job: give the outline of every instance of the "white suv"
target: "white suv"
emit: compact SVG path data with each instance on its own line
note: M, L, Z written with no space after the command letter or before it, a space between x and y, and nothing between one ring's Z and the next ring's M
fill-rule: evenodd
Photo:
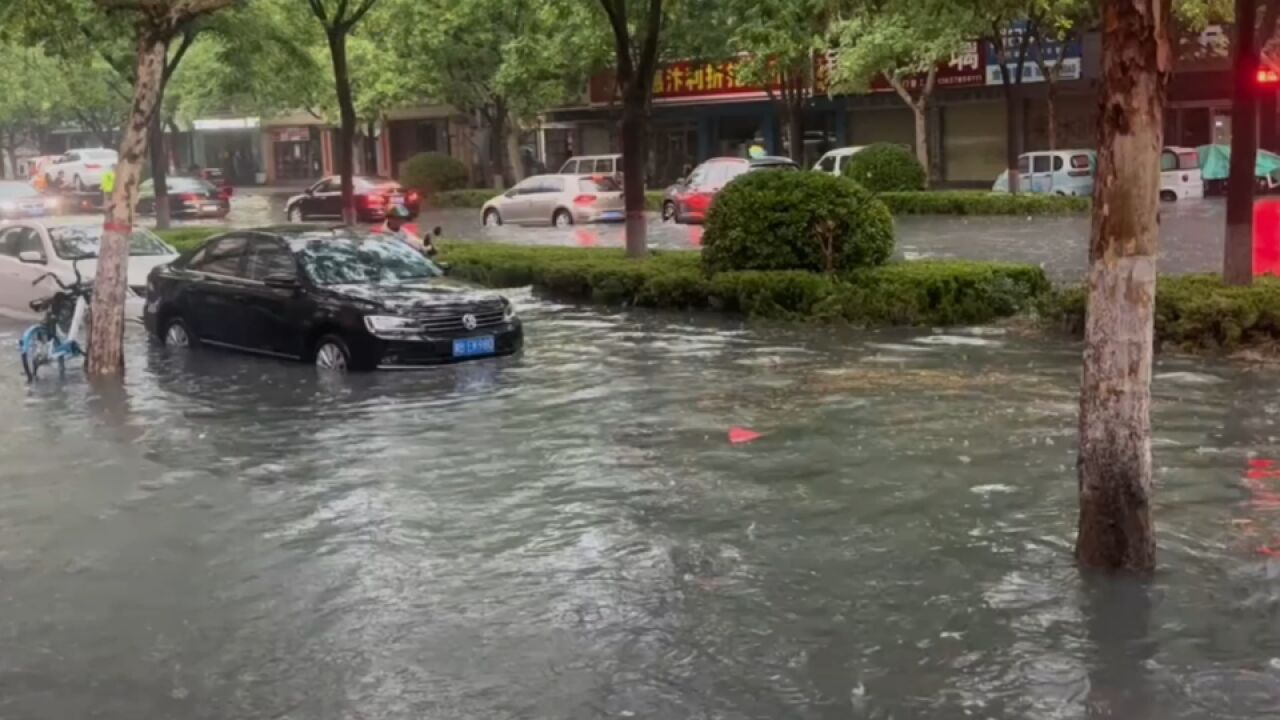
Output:
M115 150L100 148L88 148L69 151L44 167L43 172L51 185L61 173L63 181L69 187L81 192L95 189L101 186L103 174L118 162L118 155Z

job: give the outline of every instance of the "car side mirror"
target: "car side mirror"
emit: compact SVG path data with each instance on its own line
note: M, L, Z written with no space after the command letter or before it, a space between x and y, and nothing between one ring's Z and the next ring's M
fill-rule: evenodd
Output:
M46 264L46 259L44 255L37 251L23 251L19 253L18 258L22 263L43 265Z
M300 284L295 276L286 274L275 274L266 276L263 281L266 286L272 288L286 290L296 290L300 288Z

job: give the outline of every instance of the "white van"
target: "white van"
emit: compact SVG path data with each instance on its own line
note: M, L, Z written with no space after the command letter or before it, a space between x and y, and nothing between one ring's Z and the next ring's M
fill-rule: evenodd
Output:
M1176 201L1182 199L1199 199L1204 197L1204 186L1197 148L1165 147L1161 155L1161 176L1160 199L1164 201Z
M851 146L832 150L823 155L813 167L813 171L840 176L850 157L863 149L867 146Z

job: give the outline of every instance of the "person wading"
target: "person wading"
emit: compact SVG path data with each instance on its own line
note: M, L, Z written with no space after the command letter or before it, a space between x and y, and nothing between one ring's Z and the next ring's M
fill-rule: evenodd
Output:
M437 254L437 250L431 242L431 238L422 236L416 224L408 222L411 218L411 212L403 205L394 205L387 210L385 223L374 227L373 232L395 238L430 257Z

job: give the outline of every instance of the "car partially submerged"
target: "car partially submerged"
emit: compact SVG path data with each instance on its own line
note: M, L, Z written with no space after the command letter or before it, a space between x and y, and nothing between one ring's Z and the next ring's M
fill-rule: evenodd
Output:
M172 263L155 269L148 278L145 323L152 335L166 346L189 347L201 344L314 363L319 368L334 370L402 369L512 354L523 348L523 329L514 307L505 297L452 281L418 250L397 239L344 227L288 225L231 232L213 237Z

